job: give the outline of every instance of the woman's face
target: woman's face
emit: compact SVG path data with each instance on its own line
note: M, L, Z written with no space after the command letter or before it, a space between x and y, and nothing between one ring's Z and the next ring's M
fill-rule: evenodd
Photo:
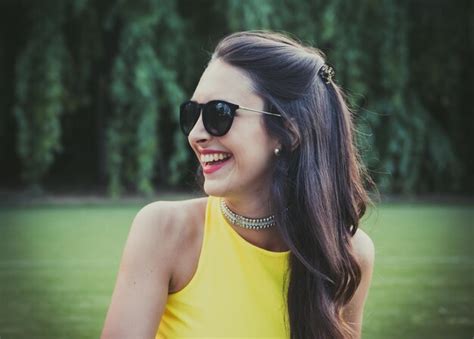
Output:
M188 140L204 170L204 191L209 195L233 198L242 198L251 193L264 198L268 192L271 166L274 158L274 149L279 146L278 142L268 136L264 127L262 114L244 110L238 108L231 129L223 136L218 137L210 135L204 127L201 115L188 136ZM252 92L252 82L241 70L218 59L211 62L203 73L191 100L201 103L206 103L212 100L222 100L242 106L258 110L264 110L264 103L262 99ZM232 156L223 163L210 166L205 164L206 159L202 158L203 152L209 151L224 152Z

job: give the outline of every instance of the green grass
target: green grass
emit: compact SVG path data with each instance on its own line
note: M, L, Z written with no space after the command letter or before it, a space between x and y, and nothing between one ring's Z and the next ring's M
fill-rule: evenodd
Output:
M139 204L87 206L61 205L0 208L0 339L15 338L95 338L99 337L113 288L121 254L133 216L140 208ZM398 203L380 206L363 220L363 228L373 239L376 249L376 263L373 280L364 315L364 338L472 338L474 334L474 272L472 243L474 214L472 206L459 206Z

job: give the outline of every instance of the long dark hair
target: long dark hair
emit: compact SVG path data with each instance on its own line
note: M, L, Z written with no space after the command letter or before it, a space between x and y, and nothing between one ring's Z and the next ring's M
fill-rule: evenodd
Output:
M342 90L332 81L326 83L318 73L325 60L323 53L318 49L304 45L283 34L266 31L246 31L232 34L221 40L213 53L211 60L219 59L242 70L252 79L255 93L265 101L265 110L281 114L283 119L267 115L263 116L267 132L281 142L282 152L273 167L270 205L279 231L290 250L288 278L284 292L288 307L287 322L291 339L324 338L352 338L354 333L342 317L342 307L348 303L358 287L361 277L360 267L351 247L350 240L355 233L368 204L372 203L365 188L365 183L373 184L361 162L353 137L354 133L353 115L347 105Z

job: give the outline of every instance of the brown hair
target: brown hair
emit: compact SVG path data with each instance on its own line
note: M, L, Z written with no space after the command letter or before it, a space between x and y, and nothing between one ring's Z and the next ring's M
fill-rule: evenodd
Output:
M364 187L364 179L373 184L361 162L353 138L353 128L352 113L346 103L343 92L332 80L327 84L318 72L325 61L323 53L318 49L306 46L282 34L268 31L247 31L232 34L221 40L215 50L211 60L219 59L245 72L253 82L254 90L265 102L265 110L281 114L283 119L267 115L263 116L265 127L270 136L278 138L282 146L282 152L273 167L271 194L271 208L276 220L278 230L291 251L286 296L288 310L290 337L294 339L321 338L350 338L355 334L342 317L342 307L350 301L360 283L361 271L350 244L350 239L356 232L359 221L371 201Z

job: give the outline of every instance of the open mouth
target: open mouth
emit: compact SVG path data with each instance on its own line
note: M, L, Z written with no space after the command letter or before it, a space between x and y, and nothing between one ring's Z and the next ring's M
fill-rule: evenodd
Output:
M216 153L214 154L202 154L200 157L201 163L208 165L216 164L226 162L230 157L231 159L232 155L228 153Z
M203 169L204 173L208 174L218 170L219 169L227 163L232 157L232 155L230 154L218 153L220 154L205 155L201 155L201 162L203 166Z
M218 161L204 162L205 166L210 166L220 164L225 162L229 160L231 158L229 157L226 158L217 160Z

